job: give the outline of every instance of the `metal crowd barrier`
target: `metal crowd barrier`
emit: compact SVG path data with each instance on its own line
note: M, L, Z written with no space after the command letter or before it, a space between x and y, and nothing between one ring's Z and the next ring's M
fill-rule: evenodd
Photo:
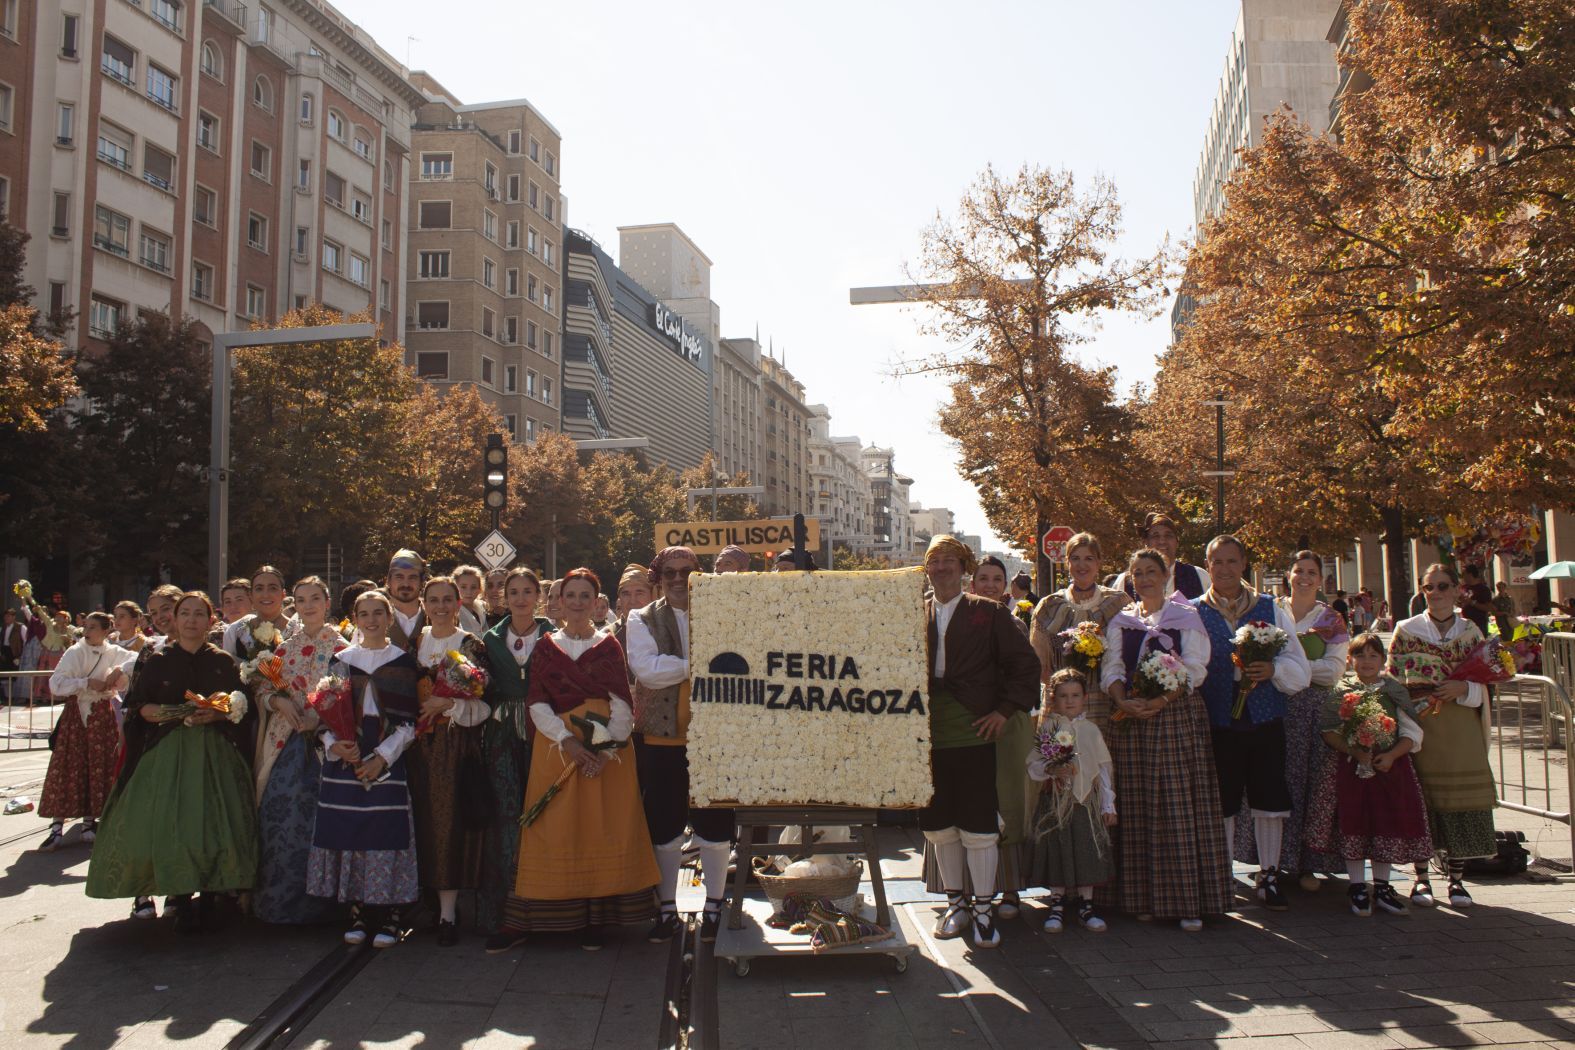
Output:
M1556 682L1566 695L1575 696L1575 633L1553 632L1542 636L1542 673ZM1558 732L1557 738L1567 741L1571 726L1567 716L1561 720L1556 728Z
M1490 757L1494 759L1498 806L1561 823L1570 829L1571 858L1575 860L1575 826L1571 819L1571 801L1575 796L1575 768L1570 765L1566 743L1568 726L1575 713L1570 691L1549 675L1521 674L1498 686L1489 707L1490 735ZM1544 667L1547 668L1547 652L1544 648Z
M49 670L0 671L0 704L5 704L0 709L0 752L45 749L59 711L39 686L45 685L53 672Z

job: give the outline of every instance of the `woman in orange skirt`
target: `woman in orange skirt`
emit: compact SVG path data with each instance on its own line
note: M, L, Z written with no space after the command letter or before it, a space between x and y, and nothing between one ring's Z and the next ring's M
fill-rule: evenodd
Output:
M519 901L506 915L506 929L521 940L530 932L579 930L585 950L601 948L603 926L639 924L654 919L659 873L645 823L636 774L634 752L631 748L599 749L590 745L585 727L573 721L589 719L606 727L594 735L599 742L626 742L634 726L624 653L612 634L597 632L590 621L601 582L589 569L577 569L565 576L560 594L564 627L540 640L532 657L528 701L534 739L525 798L526 811L558 784L557 792L521 832L515 891Z

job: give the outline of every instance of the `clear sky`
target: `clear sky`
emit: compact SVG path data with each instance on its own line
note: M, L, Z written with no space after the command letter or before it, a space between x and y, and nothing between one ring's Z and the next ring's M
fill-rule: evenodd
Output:
M1129 255L1191 236L1193 176L1240 0L974 0L970 3L805 0L794 4L621 0L550 4L443 0L334 0L390 53L412 67L428 71L466 103L526 97L563 133L562 180L569 224L591 234L616 257L619 225L673 221L713 259L712 286L726 336L762 335L806 386L808 400L830 406L834 431L895 448L897 469L914 478L914 500L955 510L960 532L987 533L972 486L957 475L955 450L934 425L945 392L938 380L890 377L893 362L932 349L918 336L910 307L848 305L849 286L896 283L937 209L950 210L986 163L1009 174L1026 162L1112 178L1124 202ZM1128 383L1148 379L1168 338L1168 322L1106 323L1089 352L1118 366Z

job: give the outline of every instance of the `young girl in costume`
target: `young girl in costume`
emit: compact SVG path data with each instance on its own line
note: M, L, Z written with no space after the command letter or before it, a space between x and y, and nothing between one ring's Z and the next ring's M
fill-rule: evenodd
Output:
M1052 740L1063 732L1071 738L1076 753L1067 763L1051 767L1041 747L1036 744L1027 757L1028 777L1042 785L1034 821L1030 883L1050 888L1050 916L1042 926L1047 933L1062 933L1067 889L1076 888L1080 925L1093 932L1103 932L1107 925L1095 912L1092 887L1108 882L1114 875L1114 857L1107 829L1116 823L1115 795L1112 784L1112 759L1099 729L1086 715L1088 691L1087 678L1078 670L1067 668L1056 672L1050 679L1050 709L1041 720L1039 741Z
M1309 848L1344 858L1350 881L1348 892L1353 914L1371 916L1373 907L1390 914L1404 914L1407 910L1389 883L1393 864L1426 863L1432 854L1425 804L1411 756L1421 750L1423 732L1411 716L1412 702L1404 685L1384 672L1386 652L1377 634L1360 634L1349 646L1351 668L1325 704L1322 725L1324 743L1340 755L1337 762L1325 764L1309 803L1306 832ZM1387 715L1396 721L1396 741L1380 753L1350 746L1343 735L1340 708L1346 693L1375 692ZM1368 860L1372 860L1372 890L1370 894L1364 871Z

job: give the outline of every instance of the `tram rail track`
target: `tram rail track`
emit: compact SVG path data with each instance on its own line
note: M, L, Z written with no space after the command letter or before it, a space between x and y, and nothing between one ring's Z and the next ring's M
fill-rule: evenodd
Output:
M309 1024L371 961L375 953L370 942L357 945L341 944L332 949L315 965L258 1014L249 1025L226 1044L226 1050L272 1050L288 1046Z

